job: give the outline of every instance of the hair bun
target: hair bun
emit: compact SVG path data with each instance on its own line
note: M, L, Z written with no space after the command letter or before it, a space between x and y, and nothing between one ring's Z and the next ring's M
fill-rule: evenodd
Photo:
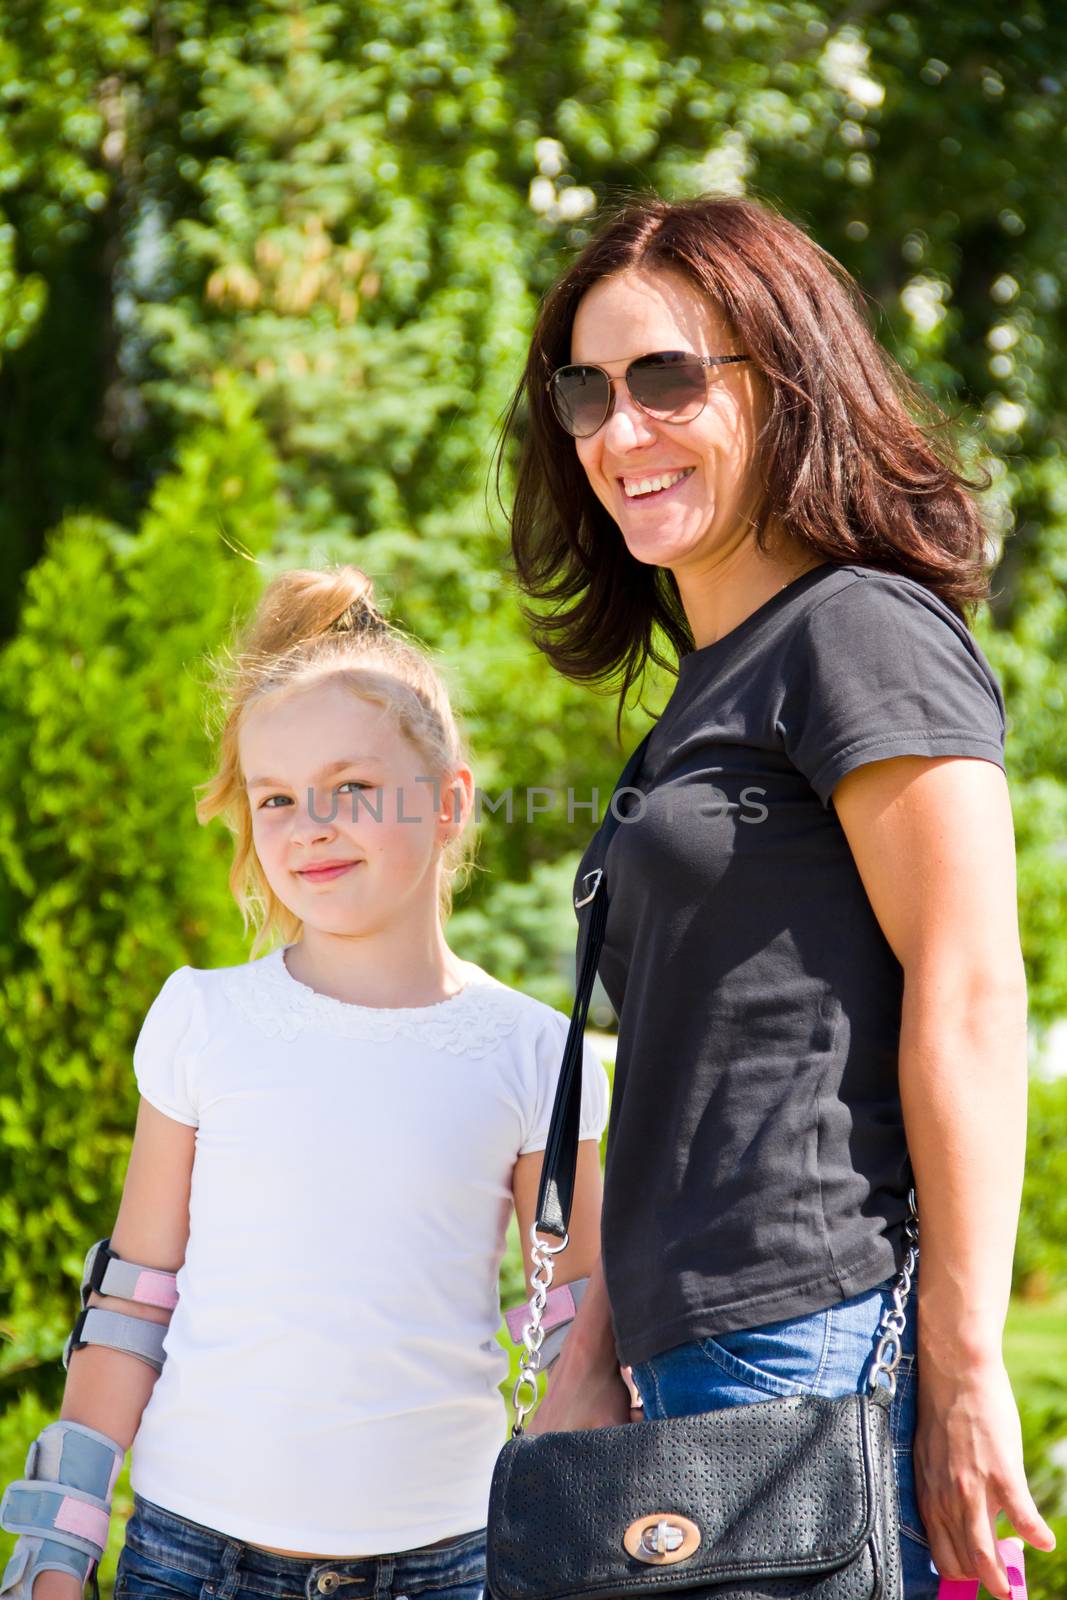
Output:
M389 625L370 599L369 594L365 594L350 602L342 612L325 631L330 632L355 633L383 631L388 629Z

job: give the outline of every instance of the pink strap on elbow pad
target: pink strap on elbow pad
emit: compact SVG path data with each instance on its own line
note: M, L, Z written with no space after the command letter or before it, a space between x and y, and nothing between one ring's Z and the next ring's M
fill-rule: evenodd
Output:
M159 1308L173 1310L178 1301L175 1274L152 1269L143 1269L137 1276L132 1297L135 1302L149 1304Z
M1011 1600L1028 1600L1022 1546L1016 1539L1010 1538L997 1541L997 1547L1006 1569L1009 1581ZM938 1594L938 1600L977 1600L980 1585L974 1579L960 1580L941 1579Z
M83 1309L88 1308L93 1290L104 1297L113 1296L170 1311L177 1305L178 1295L175 1272L131 1262L117 1255L110 1247L110 1236L92 1245L86 1256L81 1287L81 1304Z
M570 1286L565 1284L549 1292L542 1320L542 1327L546 1333L566 1322L573 1320L576 1314L575 1301ZM524 1329L529 1325L531 1318L529 1305L524 1303L505 1312L505 1321L512 1341L516 1344L522 1343Z

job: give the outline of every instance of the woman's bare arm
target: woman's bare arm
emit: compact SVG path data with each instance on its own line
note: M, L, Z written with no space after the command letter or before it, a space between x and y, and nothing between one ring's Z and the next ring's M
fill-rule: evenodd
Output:
M600 1426L631 1420L631 1397L619 1373L609 1306L600 1260L600 1219L602 1183L598 1143L589 1139L579 1144L574 1203L569 1227L570 1245L555 1260L554 1283L561 1284L586 1275L590 1282L538 1408L526 1426L529 1433ZM531 1268L529 1234L534 1217L542 1160L541 1151L518 1159L513 1186L528 1281Z
M631 1394L621 1375L601 1261L599 1255L589 1275L589 1285L538 1407L526 1425L530 1435L551 1431L573 1431L639 1420L641 1412L633 1412Z
M901 1097L920 1210L919 1353L919 1417L915 1448L918 1499L935 1563L943 1577L977 1577L998 1600L1008 1596L1007 1576L995 1548L995 1515L1003 1509L1020 1535L1039 1548L1053 1548L1054 1537L1035 1507L1024 1476L1019 1421L1001 1352L1022 1183L1027 1077L1026 986L1018 932L1013 826L1006 778L995 764L977 759L904 756L867 764L846 775L834 789L833 801L879 924L905 973L899 1064Z

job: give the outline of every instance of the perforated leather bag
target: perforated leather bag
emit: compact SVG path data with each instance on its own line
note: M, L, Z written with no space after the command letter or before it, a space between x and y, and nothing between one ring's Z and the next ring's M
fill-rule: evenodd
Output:
M898 1600L902 1593L897 1509L886 1389L876 1395L830 1400L800 1397L743 1405L699 1416L642 1422L588 1431L514 1438L505 1445L495 1468L488 1518L487 1580L492 1600L574 1600L660 1591L718 1600Z
M495 1466L488 1513L487 1600L582 1600L667 1593L696 1600L902 1600L899 1516L889 1418L916 1255L912 1201L907 1257L883 1319L868 1392L837 1399L803 1396L741 1405L701 1415L526 1437L523 1426L536 1401L542 1313L552 1277L554 1256L565 1248L577 1160L583 1032L606 920L606 892L599 868L576 906L587 910L580 929L577 993L555 1101L532 1236L534 1264L531 1318L515 1394L517 1423ZM615 793L631 784L643 753L642 742L619 779ZM619 818L609 806L603 850Z

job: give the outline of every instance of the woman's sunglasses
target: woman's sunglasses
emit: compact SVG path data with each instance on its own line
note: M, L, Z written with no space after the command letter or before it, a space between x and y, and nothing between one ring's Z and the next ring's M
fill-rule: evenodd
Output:
M656 352L638 358L629 364L624 376L629 394L636 405L659 421L686 422L696 417L706 405L708 389L708 368L749 360L746 355L698 356L690 352ZM599 366L575 363L557 369L546 384L555 415L566 432L577 439L591 436L608 420L614 408L615 380Z

